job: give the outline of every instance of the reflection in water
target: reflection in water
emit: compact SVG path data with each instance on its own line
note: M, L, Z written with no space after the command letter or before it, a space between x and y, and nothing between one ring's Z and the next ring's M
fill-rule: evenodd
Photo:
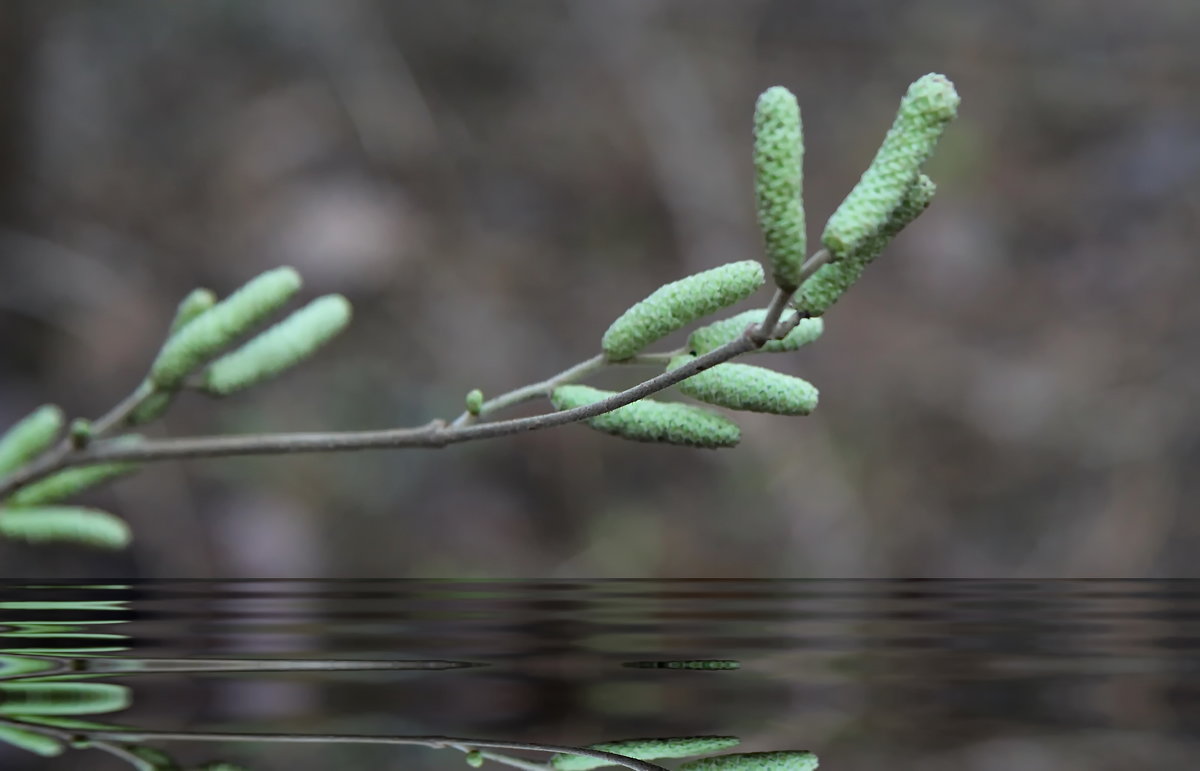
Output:
M91 750L44 758L13 748L12 730L82 721L101 734L125 726L188 765L221 756L253 769L462 769L462 756L401 747L367 748L327 742L298 747L262 743L180 743L165 737L229 734L454 736L572 746L632 737L739 736L739 752L812 749L822 757L822 769L1025 769L1194 768L1200 741L1200 582L948 582L660 581L501 583L406 582L324 582L142 583L123 586L10 586L0 588L0 677L1 769L129 769L130 765ZM541 765L547 756L513 753Z

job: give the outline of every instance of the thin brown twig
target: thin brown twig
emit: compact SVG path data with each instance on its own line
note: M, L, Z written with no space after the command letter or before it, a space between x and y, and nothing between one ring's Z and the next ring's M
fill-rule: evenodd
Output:
M139 441L135 443L98 441L76 450L65 440L32 463L0 480L0 501L18 489L63 469L104 462L153 462L173 459L325 452L393 448L438 448L457 443L523 433L585 420L624 406L665 389L701 371L762 347L767 341L787 334L800 318L779 322L793 294L776 290L762 324L748 328L742 336L687 363L602 400L581 407L529 417L487 422L479 418L519 403L548 395L557 385L578 380L610 364L603 355L597 355L547 379L511 391L483 403L478 415L462 414L451 423L436 419L423 426L380 430L213 436ZM145 383L92 425L97 436L121 423L155 391ZM800 284L831 260L830 252L822 248L807 259L801 269ZM657 363L664 355L652 354L631 358L633 364Z
M199 437L140 441L135 443L104 441L94 443L83 449L60 454L52 453L11 475L0 487L0 500L20 488L65 468L109 462L154 462L172 459L324 452L390 448L438 448L457 443L535 431L588 419L626 405L669 387L703 370L760 347L761 343L745 335L679 367L594 403L571 409L524 418L456 426L437 420L420 427L383 430Z
M59 728L0 718L0 724L13 726L56 738L69 743L82 738L104 746L100 748L124 758L137 757L120 745L160 741L295 743L392 745L397 746L423 746L435 749L451 748L467 751L476 748L576 754L598 759L636 771L666 771L657 765L618 754L581 747L523 742L509 742L445 736L385 736L350 734L315 734L188 732Z

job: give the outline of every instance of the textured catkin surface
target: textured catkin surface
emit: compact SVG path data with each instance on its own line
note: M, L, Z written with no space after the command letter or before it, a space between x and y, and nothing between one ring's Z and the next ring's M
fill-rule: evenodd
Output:
M157 387L166 389L176 387L184 377L279 308L298 291L302 283L299 274L289 266L268 271L253 279L222 301L195 317L170 338L159 354L151 368L151 378Z
M606 433L637 441L662 443L705 448L733 447L741 440L740 428L729 419L689 405L658 402L644 399L586 421L589 426ZM554 389L551 399L556 409L563 410L590 404L613 395L613 392L580 385L566 385Z
M189 293L179 304L170 329L170 334L175 334L195 318L212 307L217 303L217 297L210 289L198 288Z
M756 309L743 312L728 318L716 321L694 330L689 337L688 348L693 354L700 355L709 352L740 337L750 324L760 324L766 317L767 309ZM818 318L803 319L783 339L767 341L760 350L773 353L793 351L819 338L824 329L823 319Z
M775 282L782 290L791 291L798 286L800 269L806 255L806 226L802 197L804 145L800 109L795 96L784 87L776 86L766 90L758 99L755 112L754 137L755 190L758 220L763 234L766 253L771 265Z
M757 261L747 260L727 264L689 276L662 286L645 299L631 307L612 323L602 338L602 349L609 360L620 360L630 357L652 342L689 323L746 298L766 282L762 266Z
M844 259L887 223L917 176L920 165L928 159L947 123L956 116L959 98L953 84L943 75L931 73L915 81L904 96L895 119L874 159L851 192L828 221L822 237L823 245L837 258Z
M679 390L686 395L707 403L732 409L793 416L808 415L817 407L818 391L812 384L802 379L757 366L738 363L722 363L701 372L679 383ZM668 369L674 369L692 360L692 356L679 356L672 360Z
M679 737L667 739L647 738L600 743L589 745L588 749L614 753L642 760L685 757L722 751L741 744L739 738L726 736L703 736L699 737ZM558 771L586 771L608 765L605 760L572 754L558 754L551 757L550 765Z
M866 268L901 230L914 220L929 206L936 191L936 186L925 174L918 174L917 178L907 191L901 202L883 227L860 243L856 249L843 260L823 266L806 281L791 303L798 310L818 315L822 314L838 300L857 280Z
M342 295L329 295L317 299L253 339L237 350L215 361L206 373L205 389L212 393L226 395L274 376L306 359L348 325L352 312L350 304Z

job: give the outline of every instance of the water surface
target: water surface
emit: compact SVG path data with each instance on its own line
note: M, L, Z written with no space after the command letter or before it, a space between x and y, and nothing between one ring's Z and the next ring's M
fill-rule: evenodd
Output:
M694 581L506 582L416 581L250 581L242 582L154 582L117 585L9 585L0 587L0 721L73 720L145 731L199 734L438 736L573 745L635 737L735 736L743 740L737 751L804 749L818 753L823 769L1009 770L1200 769L1200 582ZM466 769L460 751L350 744L155 740L146 742L185 764L228 759L254 771L324 769ZM131 764L101 750L72 750L51 759L0 744L0 769L129 769ZM57 703L46 705L45 677L57 677ZM548 755L512 753L542 763Z

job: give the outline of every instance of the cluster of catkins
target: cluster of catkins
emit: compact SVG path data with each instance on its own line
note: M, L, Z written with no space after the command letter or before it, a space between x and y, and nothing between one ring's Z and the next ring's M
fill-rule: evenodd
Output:
M946 124L955 117L959 98L952 83L940 74L928 74L910 85L893 124L867 171L828 221L821 239L830 261L802 281L807 244L802 192L803 132L796 96L782 86L771 87L758 98L755 115L754 167L758 219L776 287L788 294L799 321L784 338L767 342L760 350L770 352L790 351L817 338L822 332L822 315L847 290L897 233L924 211L934 195L935 185L919 168L929 158ZM720 266L665 285L629 309L609 327L602 340L603 353L610 362L629 359L663 336L748 297L765 283L764 269L754 260ZM818 389L802 379L755 366L723 362L680 382L679 391L698 400L725 408L789 415L808 415L817 405ZM629 439L711 448L733 446L741 439L738 426L726 417L690 405L645 399L588 420L592 428ZM671 360L669 370L740 337L750 325L763 321L766 311L749 311L694 330L685 353ZM607 398L614 393L575 384L556 387L550 398L557 409L571 409Z
M222 397L269 379L307 358L349 324L351 304L339 294L320 297L225 354L220 355L282 308L301 287L301 278L293 268L283 267L264 272L221 301L208 289L195 289L180 304L165 341L136 395L137 406L124 418L123 426L143 425L162 416L180 390L187 388ZM100 463L62 470L19 490L0 504L0 535L34 542L70 540L111 548L122 547L131 539L127 525L113 514L87 507L60 505L61 501L102 482L137 469L134 463ZM44 404L0 437L0 477L19 469L64 440L82 447L93 438L88 421L76 420L68 426L61 408ZM137 443L141 438L133 433L112 440L121 443Z

